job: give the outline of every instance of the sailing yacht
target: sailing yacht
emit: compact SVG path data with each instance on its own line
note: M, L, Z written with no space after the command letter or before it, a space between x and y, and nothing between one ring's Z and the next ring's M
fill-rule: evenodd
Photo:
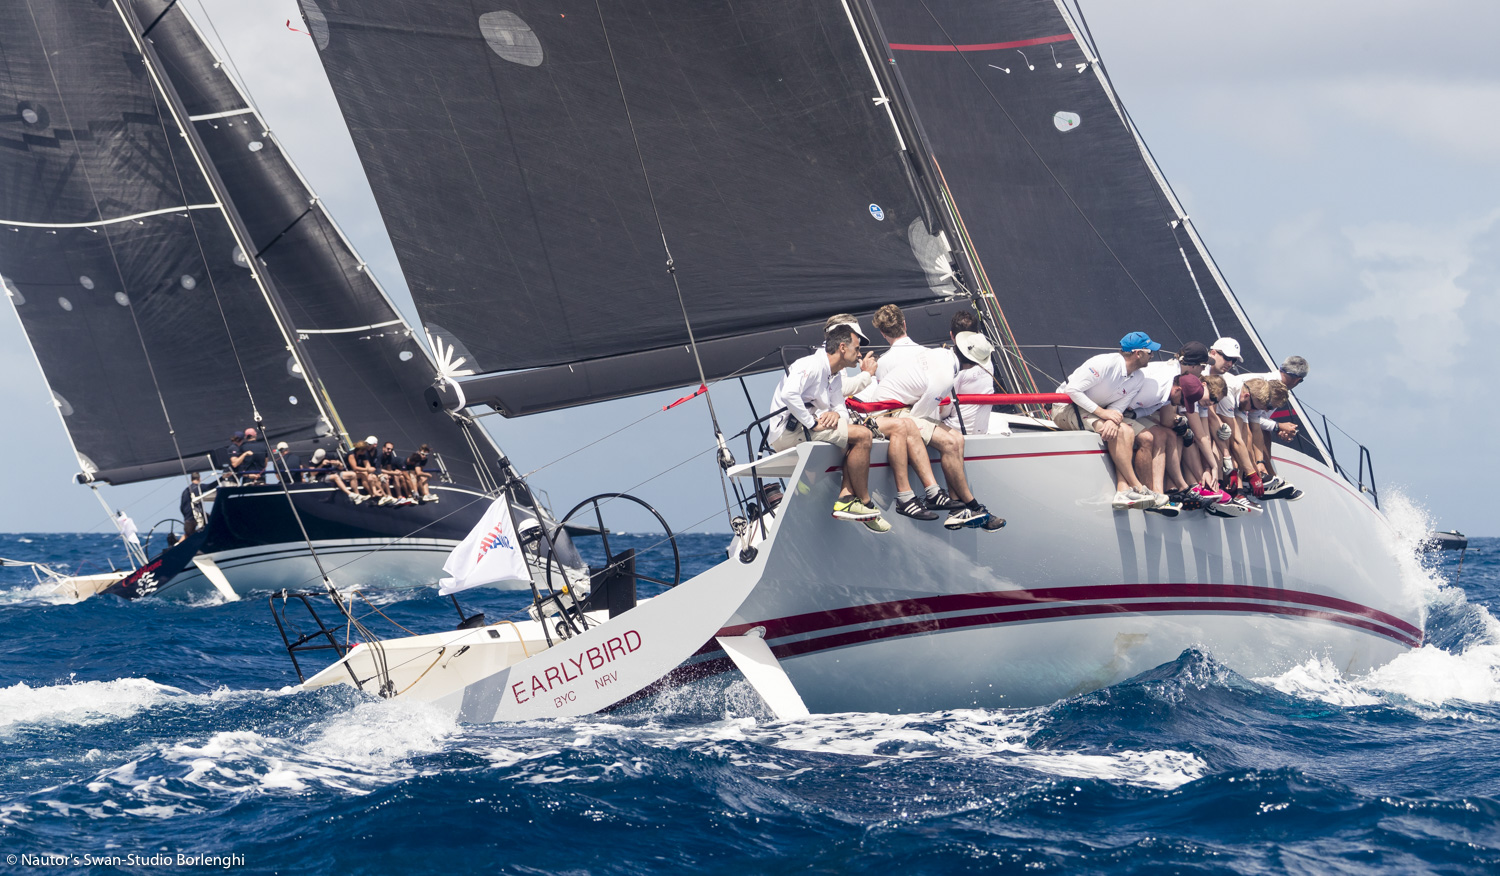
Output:
M1235 520L1188 513L1175 519L1111 510L1111 465L1096 434L1059 431L1024 405L1007 416L1012 434L967 436L966 465L973 492L1011 523L1002 533L956 530L893 515L885 535L828 517L841 480L839 450L818 443L770 454L758 422L736 432L713 411L712 398L745 374L776 370L820 343L826 316L901 304L914 340L944 342L951 312L970 307L1000 353L996 375L1007 400L1023 404L1128 331L1144 331L1169 347L1230 336L1241 341L1246 371L1265 371L1274 361L1140 137L1087 34L1063 0L660 0L639 4L511 2L494 11L435 0L299 0L423 317L447 327L475 376L440 380L429 399L456 414L478 404L514 416L701 383L733 502L734 544L709 578L753 585L730 619L667 682L742 669L759 690L794 690L811 711L1029 706L1109 685L1200 647L1243 675L1275 674L1315 655L1356 673L1422 644L1423 606L1402 581L1394 530L1363 483L1351 484L1294 399L1288 421L1303 425L1295 442L1275 447L1276 465L1305 495ZM528 692L438 672L402 682L418 696L485 701ZM877 503L893 502L883 443L875 443L871 482ZM759 639L767 650L747 664L739 643ZM428 663L406 653L412 676ZM430 654L438 645L397 639Z
M445 557L480 517L500 476L500 452L472 419L430 415L422 394L437 373L465 374L464 363L437 339L437 362L371 274L180 4L150 1L7 5L0 13L6 64L0 82L9 108L0 109L0 273L76 453L83 485L122 484L224 470L230 434L258 427L266 450L282 440L305 464L317 450L339 459L367 434L393 443L402 457L429 444L432 502L394 507L355 503L327 481L253 484L220 479L200 531L128 574L70 582L73 597L110 589L125 596L219 594L231 600L248 591L304 586L331 573L340 585L404 587L436 583Z

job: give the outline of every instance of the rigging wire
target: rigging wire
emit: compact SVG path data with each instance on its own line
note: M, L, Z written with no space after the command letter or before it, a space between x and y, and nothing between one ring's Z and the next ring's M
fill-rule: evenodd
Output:
M667 270L672 279L691 347L710 415L719 453L720 480L724 498L726 515L732 520L733 516L725 472L735 463L725 440L716 413L689 316L660 213L654 195L653 188L625 91L623 82L608 31L600 0L595 0L599 21L619 90L628 125L631 132L646 189L664 249Z

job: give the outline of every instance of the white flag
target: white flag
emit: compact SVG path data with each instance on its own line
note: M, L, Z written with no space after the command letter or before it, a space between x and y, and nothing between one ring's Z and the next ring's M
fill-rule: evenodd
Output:
M516 535L506 496L502 494L492 505L479 523L448 557L442 569L453 577L440 581L440 595L447 595L481 585L510 580L530 581L530 572Z

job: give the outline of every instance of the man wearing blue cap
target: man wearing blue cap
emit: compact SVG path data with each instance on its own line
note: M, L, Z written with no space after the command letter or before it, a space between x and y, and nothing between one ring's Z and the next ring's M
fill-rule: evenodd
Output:
M1078 367L1056 391L1070 395L1072 404L1054 404L1051 416L1060 429L1094 431L1103 438L1115 468L1117 492L1111 504L1116 509L1143 509L1167 504L1167 498L1154 492L1140 482L1134 470L1133 453L1136 437L1150 425L1123 414L1146 383L1141 370L1161 346L1144 333L1138 331L1125 335L1120 342L1120 351L1093 356Z

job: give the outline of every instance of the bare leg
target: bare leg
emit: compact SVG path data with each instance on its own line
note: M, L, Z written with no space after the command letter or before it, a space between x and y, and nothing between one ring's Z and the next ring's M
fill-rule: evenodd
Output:
M1117 492L1143 488L1135 474L1133 463L1134 433L1130 426L1121 424L1114 438L1106 442L1109 455L1116 469L1116 482Z
M1158 452L1158 443L1156 437L1152 431L1148 429L1135 437L1132 461L1132 467L1136 477L1143 485L1150 485L1152 481L1153 458Z
M1165 476L1166 486L1173 490L1185 490L1189 485L1182 471L1183 445L1181 438L1168 430L1165 440Z
M843 487L840 494L841 499L851 494L868 504L871 498L868 489L868 476L872 435L868 429L862 426L850 425L848 429L849 441L849 448L845 456L843 468Z
M975 500L968 486L964 466L964 454L965 440L961 433L940 425L934 429L931 444L940 451L940 463L947 482L950 494L959 501L968 502Z
M908 463L909 442L908 437L910 424L894 417L884 417L877 421L881 434L889 439L888 454L888 462L898 492L906 492L911 489L909 480Z

